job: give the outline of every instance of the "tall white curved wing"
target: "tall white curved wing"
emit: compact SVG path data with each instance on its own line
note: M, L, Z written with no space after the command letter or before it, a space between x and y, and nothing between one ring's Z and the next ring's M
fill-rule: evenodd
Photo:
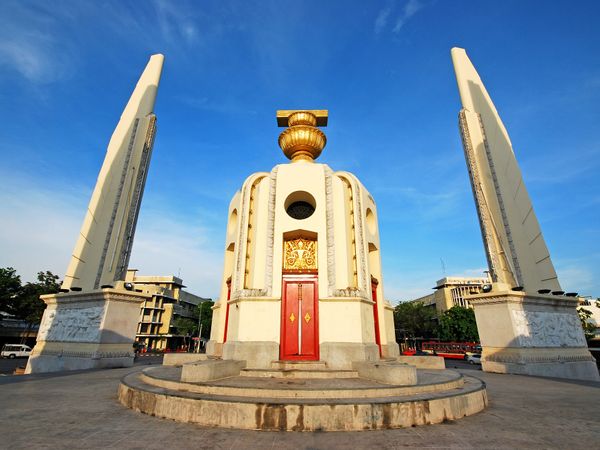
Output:
M494 281L512 286L522 286L527 291L534 292L540 289L560 290L560 285L529 196L526 189L508 134L479 76L464 49L453 48L451 52L462 105L459 117L460 129L468 168L476 204L489 267Z

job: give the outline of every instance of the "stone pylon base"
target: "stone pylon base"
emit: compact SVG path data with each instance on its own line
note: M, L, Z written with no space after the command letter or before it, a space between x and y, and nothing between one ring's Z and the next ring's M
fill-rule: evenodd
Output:
M483 371L598 381L600 378L593 358L588 349L576 308L577 300L571 297L548 295L511 291L493 291L489 293L475 295L467 298L474 308L482 349L482 367Z
M151 295L130 291L110 288L95 291L47 295L40 297L47 305L41 322L36 344L28 361L26 373L37 373L111 367L128 367L132 365L134 356L132 344L134 340L140 313L140 303Z

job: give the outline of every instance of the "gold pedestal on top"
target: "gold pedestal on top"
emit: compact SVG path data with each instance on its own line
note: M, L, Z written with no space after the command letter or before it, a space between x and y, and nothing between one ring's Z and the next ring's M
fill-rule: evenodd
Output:
M285 155L293 162L304 161L312 161L320 155L327 142L326 135L316 126L327 126L328 110L279 110L277 114L278 125L289 127L280 134L278 142Z

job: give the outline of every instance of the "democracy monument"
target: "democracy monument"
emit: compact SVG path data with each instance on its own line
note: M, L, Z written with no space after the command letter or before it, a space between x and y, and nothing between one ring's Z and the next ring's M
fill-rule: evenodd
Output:
M206 354L177 353L165 355L163 365L131 373L122 380L118 394L121 404L150 415L206 425L249 429L307 431L359 430L404 427L453 420L476 413L487 407L486 387L480 380L446 369L442 357L399 356L391 304L385 299L376 201L355 175L315 162L328 142L323 131L329 115L327 110L277 110L277 126L284 128L277 142L289 162L247 177L229 205L220 296L213 308L213 324ZM492 281L484 293L468 298L474 306L483 352L483 370L590 380L600 379L577 318L575 297L563 295L516 161L508 135L475 69L462 49L451 50L462 102L459 123ZM125 279L156 128L153 108L163 63L162 55L152 55L112 136L60 294L41 296L47 304L36 345L27 366L27 373L107 367L127 367L133 364L132 346L140 303L150 295Z

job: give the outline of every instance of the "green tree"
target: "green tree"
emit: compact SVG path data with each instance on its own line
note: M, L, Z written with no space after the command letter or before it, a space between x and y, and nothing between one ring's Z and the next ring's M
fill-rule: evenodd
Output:
M40 295L54 293L58 292L60 288L59 277L53 274L49 271L43 272L38 272L37 278L38 282L29 282L16 288L17 279L20 285L20 279L12 268L6 269L0 269L0 288L2 291L3 309L10 314L21 320L28 322L30 326L37 324L41 321L42 316L46 306L44 302L40 299Z
M215 303L211 301L206 301L199 304L197 310L200 315L201 312L202 337L208 339L210 336L212 321L212 313L213 315L212 307Z
M211 301L208 301L198 304L194 310L192 318L179 317L175 320L174 324L177 329L177 332L182 335L197 336L198 332L198 327L199 317L202 327L202 337L209 338L211 329L212 317L212 307L215 303Z
M398 304L394 310L394 315L395 327L403 332L406 337L413 338L419 337L430 338L436 334L437 324L437 314L435 308L430 307L418 302L404 302Z
M46 305L40 298L41 295L59 292L60 284L57 276L48 271L44 272L38 272L37 277L38 282L28 282L22 286L19 277L13 268L2 268L0 271L0 298L2 302L0 308L18 319L24 320L28 325L28 331L35 325L40 323Z
M191 336L197 333L197 322L192 319L184 317L177 317L174 323L178 334L186 336Z
M21 283L20 276L16 274L16 270L10 266L6 268L0 268L0 310L6 311L10 308L10 304L13 298L18 295L21 289Z
M439 322L439 336L442 341L477 342L479 339L475 317L473 309L458 306L454 306L440 315Z
M585 336L586 340L590 340L595 337L596 325L588 320L592 317L592 312L582 307L576 309L577 310L582 326Z

